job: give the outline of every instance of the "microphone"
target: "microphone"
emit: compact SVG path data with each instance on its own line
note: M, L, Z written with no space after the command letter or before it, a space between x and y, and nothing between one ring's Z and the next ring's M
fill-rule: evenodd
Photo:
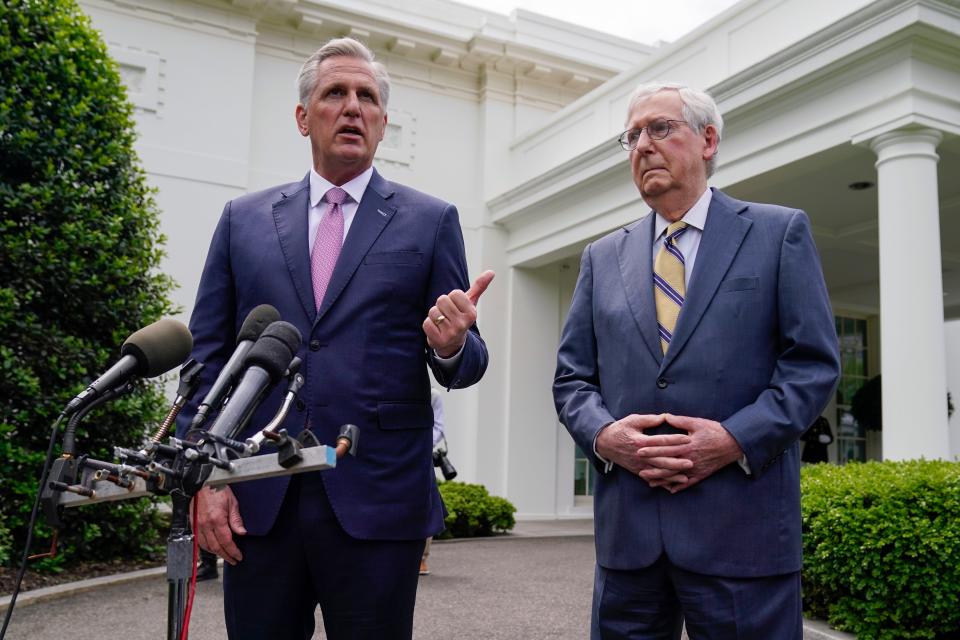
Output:
M135 377L154 377L162 374L182 363L188 358L192 349L192 337L186 326L174 319L162 319L137 331L127 338L121 348L121 359L92 383L82 392L70 401L64 411L64 416L70 416L83 409L107 392L125 383Z
M244 362L246 370L209 431L213 440L232 438L244 428L265 392L285 374L302 341L301 332L293 325L283 321L275 321L266 328L250 350Z
M242 325L237 337L237 347L221 371L201 403L190 425L189 430L198 429L206 422L210 409L216 409L236 382L243 368L245 359L253 346L266 327L280 319L280 314L272 305L262 304L251 310L248 314Z
M246 451L251 455L256 454L260 449L265 439L273 439L279 437L276 433L276 429L281 425L286 418L299 392L305 384L305 377L298 372L303 360L296 356L288 367L286 374L289 380L287 390L280 408L268 424L260 431L250 438L245 439Z

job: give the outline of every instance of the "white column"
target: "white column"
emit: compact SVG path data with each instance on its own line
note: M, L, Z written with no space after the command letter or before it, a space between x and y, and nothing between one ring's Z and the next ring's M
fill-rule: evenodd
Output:
M559 339L559 306L558 267L511 268L509 275L509 335L507 349L500 357L506 358L509 371L507 390L508 432L504 448L507 476L507 495L523 518L551 518L557 515L557 449L561 435L552 396L552 382ZM572 454L566 463L573 466Z
M939 131L924 129L885 133L872 140L870 146L877 155L880 280L883 419L883 454L885 459L946 458L949 454L946 402L946 372L937 172L938 155L935 150L942 137Z

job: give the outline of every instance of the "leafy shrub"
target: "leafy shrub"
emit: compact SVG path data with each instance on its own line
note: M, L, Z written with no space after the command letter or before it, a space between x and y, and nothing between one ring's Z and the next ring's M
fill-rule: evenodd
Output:
M0 355L0 529L11 533L0 537L0 559L19 559L52 423L70 398L118 358L119 345L131 332L169 312L170 279L155 272L162 256L158 213L133 149L134 135L132 111L106 47L73 0L5 0L0 3ZM120 556L142 557L157 550L163 541L149 500L70 509L59 542L68 559L100 560ZM80 452L111 460L113 444L138 445L145 430L155 424L164 407L162 388L156 382L143 385L139 392L92 413L77 432ZM49 543L50 531L41 525L34 551ZM56 569L63 558L42 563Z
M517 509L509 501L501 497L490 495L483 485L458 482L441 482L438 488L448 512L445 522L447 528L440 538L489 536L497 532L504 532L512 529L515 524L514 514Z
M960 462L920 461L851 464L841 467L823 464L802 469L804 566L803 570L804 606L807 612L828 620L836 628L852 632L862 639L958 638L960 618Z

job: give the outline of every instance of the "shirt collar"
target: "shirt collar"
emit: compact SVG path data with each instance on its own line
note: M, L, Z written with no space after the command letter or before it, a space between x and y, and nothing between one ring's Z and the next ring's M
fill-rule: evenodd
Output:
M688 225L697 229L702 232L704 228L710 204L712 200L712 190L708 187L706 190L692 207L686 212L682 218ZM654 238L657 239L661 238L670 223L658 213L656 213Z
M317 207L328 190L337 186L347 192L353 202L359 203L372 177L373 169L372 166L351 180L342 185L335 185L317 173L315 169L311 167L310 172L310 203L312 207Z

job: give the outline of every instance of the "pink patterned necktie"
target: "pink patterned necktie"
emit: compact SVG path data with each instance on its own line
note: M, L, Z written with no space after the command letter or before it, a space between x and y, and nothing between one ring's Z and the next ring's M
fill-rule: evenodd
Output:
M334 187L327 191L324 197L328 206L317 228L311 259L312 282L316 306L320 308L341 249L343 240L344 220L341 204L349 196L344 190L338 187Z

